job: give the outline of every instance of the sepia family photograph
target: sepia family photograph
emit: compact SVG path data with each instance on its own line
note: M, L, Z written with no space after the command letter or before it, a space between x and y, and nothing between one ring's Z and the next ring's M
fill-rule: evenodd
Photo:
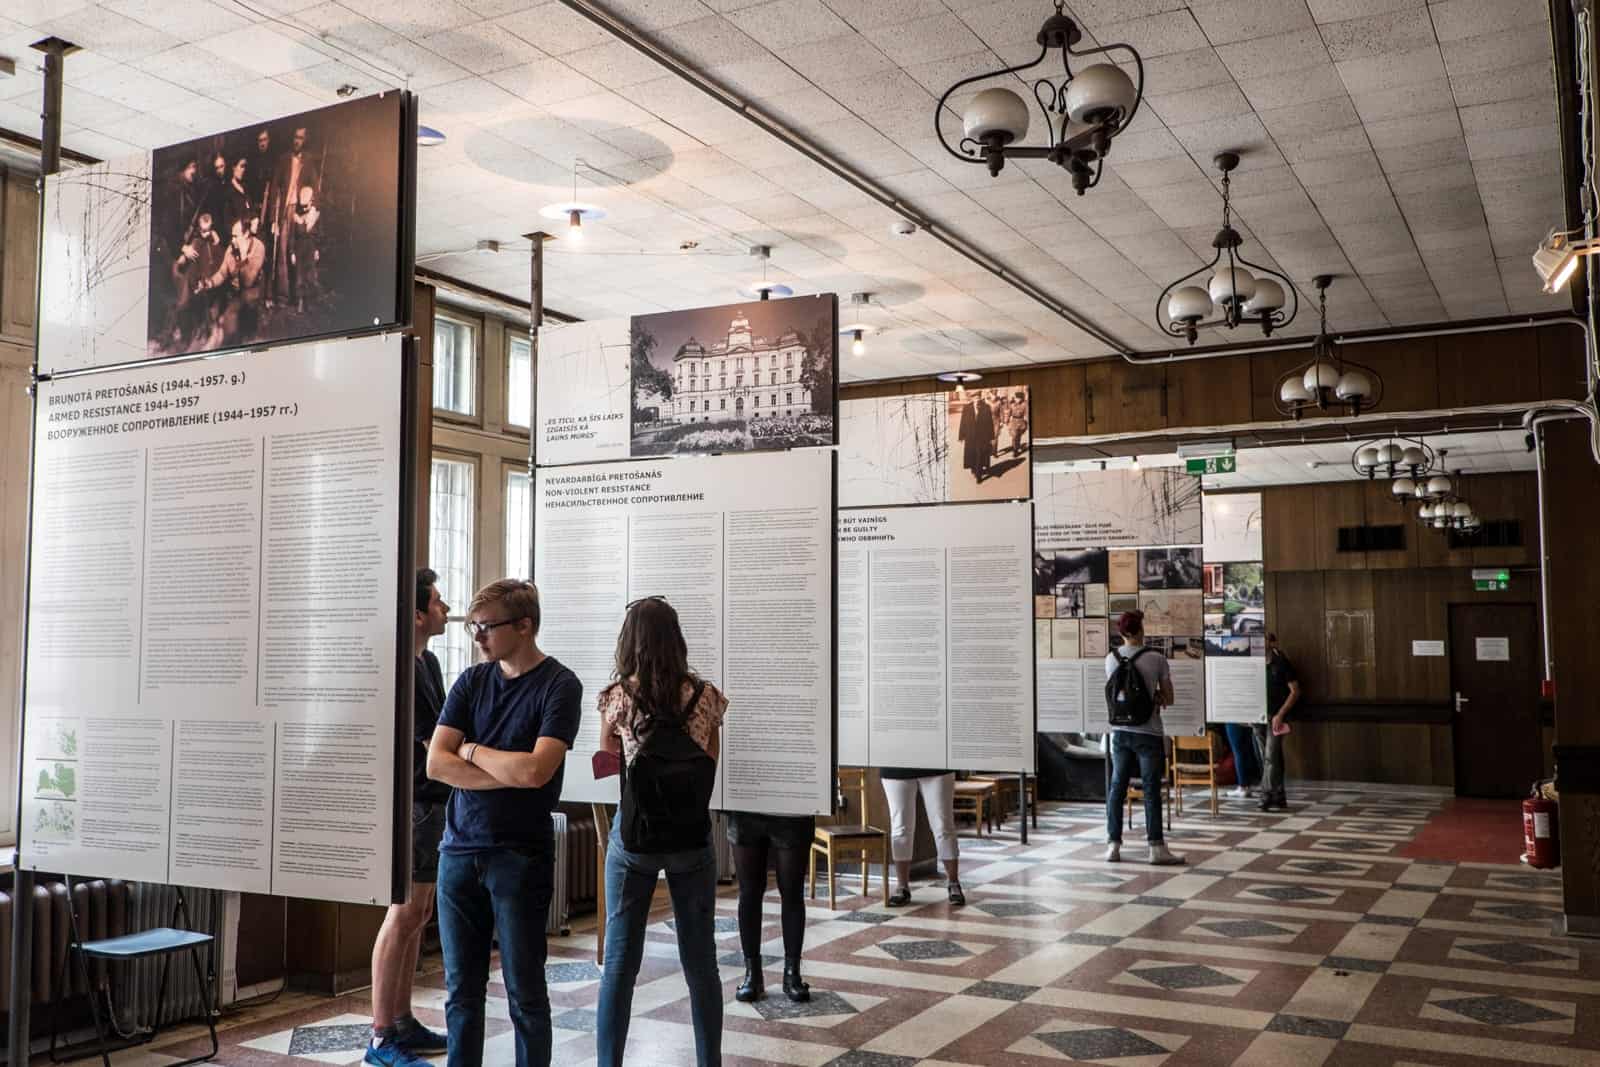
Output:
M1027 387L956 390L947 395L948 499L955 501L1021 499L1032 495L1031 446L1031 412Z
M631 455L742 452L835 444L837 296L830 294L635 316L631 326Z
M190 354L365 330L398 320L403 232L400 203L404 154L402 93L392 92L232 130L155 150L152 160L148 355Z

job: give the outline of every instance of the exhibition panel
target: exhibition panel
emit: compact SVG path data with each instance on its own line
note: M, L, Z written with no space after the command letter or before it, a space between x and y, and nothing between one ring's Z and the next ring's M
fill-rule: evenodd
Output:
M151 357L196 354L364 332L401 324L410 318L415 113L409 93L389 91L45 177L39 336L40 375L114 365Z
M399 580L406 461L402 420L408 383L402 339L391 336L280 348L201 363L161 364L44 381L39 385L25 708L21 857L30 868L226 889L374 903L390 900L397 731L409 724L409 694L400 691L396 605L409 599Z
M1034 678L1029 613L1031 599L1028 564L1032 533L1032 505L1024 501L940 507L842 510L839 517L839 600L840 618L839 741L841 762L875 767L1034 770Z
M714 807L782 814L828 814L832 807L834 646L833 533L834 458L830 449L800 449L778 453L539 468L535 504L535 575L544 607L542 647L573 670L583 682L587 707L566 767L563 795L568 800L616 803L617 779L595 780L590 763L598 745L600 724L591 702L613 678L617 636L628 604L642 597L661 596L676 608L684 628L691 669L719 686L729 699Z

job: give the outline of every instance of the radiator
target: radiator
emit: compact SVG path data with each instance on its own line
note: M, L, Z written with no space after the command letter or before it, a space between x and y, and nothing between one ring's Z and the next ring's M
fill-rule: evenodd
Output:
M586 804L580 813L575 804L566 810L568 832L566 853L569 914L585 914L594 911L598 899L597 868L598 845L595 821Z
M568 843L568 822L566 814L553 812L552 817L554 836L554 886L547 923L547 934L565 936L570 933L570 878L569 871L571 864Z
M117 965L120 971L114 987L119 1018L135 1027L150 1028L202 1017L205 1007L189 951ZM147 883L132 883L129 932L171 926L178 893L174 887ZM186 889L186 928L221 939L222 892L213 890ZM219 1000L215 977L207 974L209 986L205 997L214 1010ZM215 967L215 959L208 959L208 950L201 949L202 974ZM164 995L160 984L163 965L168 963L168 975Z

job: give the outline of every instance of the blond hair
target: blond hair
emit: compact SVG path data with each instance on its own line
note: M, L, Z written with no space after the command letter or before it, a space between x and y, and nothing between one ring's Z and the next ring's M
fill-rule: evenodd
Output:
M513 621L525 618L531 620L533 632L539 633L541 618L540 594L533 582L509 578L492 582L478 590L472 599L468 608L468 615L474 614L490 605L502 604L507 612L506 621Z

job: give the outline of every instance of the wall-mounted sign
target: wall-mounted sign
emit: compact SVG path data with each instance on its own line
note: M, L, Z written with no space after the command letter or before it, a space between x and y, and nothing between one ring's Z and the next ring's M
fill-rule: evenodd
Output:
M1510 574L1509 570L1504 568L1476 568L1471 571L1475 591L1509 591Z
M1505 662L1510 660L1509 637L1477 637L1476 642L1476 660L1481 661L1494 661Z
M1412 656L1417 657L1442 657L1446 655L1445 641L1421 640L1413 640L1412 645Z
M1195 458L1186 460L1186 472L1190 474L1204 475L1209 474L1228 474L1235 473L1237 469L1235 456L1217 456L1215 457Z

